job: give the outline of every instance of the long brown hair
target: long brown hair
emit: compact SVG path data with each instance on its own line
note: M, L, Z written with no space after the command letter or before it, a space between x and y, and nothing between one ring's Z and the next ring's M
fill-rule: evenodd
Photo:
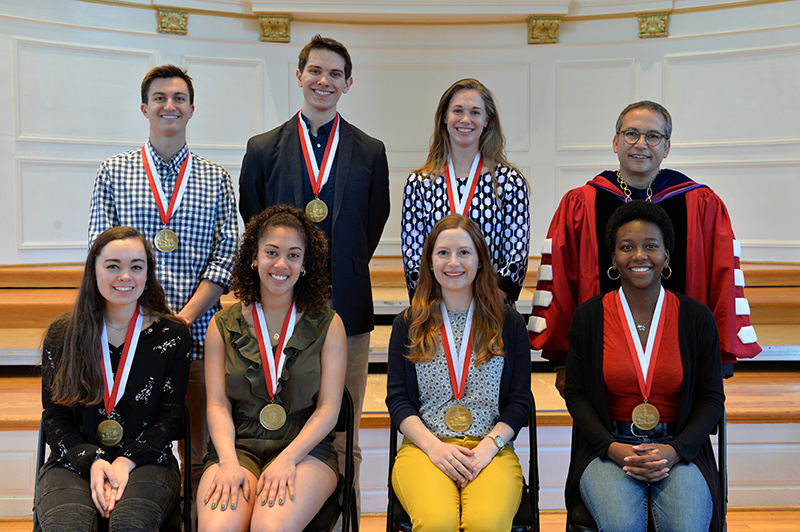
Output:
M143 243L147 262L147 280L143 291L138 301L146 313L154 317L170 316L171 312L167 305L164 292L156 277L155 264L151 248L141 234L131 227L120 226L110 228L99 235L91 247L85 263L83 276L76 303L71 311L58 318L50 327L48 335L52 345L60 346L60 352L55 353L53 378L50 387L53 403L71 407L99 403L103 398L104 383L100 361L100 348L103 324L103 313L106 301L98 289L96 270L96 260L106 245L115 240L137 239Z
M303 266L306 273L299 277L293 288L294 300L299 311L320 311L330 298L330 284L327 266L328 254L328 243L324 232L300 209L287 205L275 205L264 210L249 221L240 242L233 273L232 289L236 297L246 305L251 305L261 300L261 282L258 271L251 268L252 263L257 255L259 241L269 229L277 227L286 227L298 232L305 246Z
M440 99L434 117L434 131L431 137L429 151L425 164L420 168L414 171L415 174L433 177L443 174L450 155L450 140L445 120L451 101L455 94L463 90L474 90L478 92L483 100L486 111L488 122L481 135L479 145L479 150L484 160L484 165L489 168L492 178L496 199L499 199L499 187L496 177L496 169L499 163L520 173L508 160L505 151L505 138L502 132L496 104L493 95L489 89L476 79L466 78L456 82L447 89Z
M483 235L475 222L468 218L457 214L451 214L438 221L426 239L423 247L419 275L419 282L407 313L410 340L408 358L413 362L424 362L432 359L436 356L440 339L440 330L442 319L440 303L442 299L441 287L432 271L432 255L436 241L442 232L451 229L464 229L469 235L477 252L479 265L473 285L473 298L475 306L472 325L473 349L476 353L475 366L488 361L492 356L504 356L502 335L503 321L503 310L498 296L496 275L490 259L489 251Z

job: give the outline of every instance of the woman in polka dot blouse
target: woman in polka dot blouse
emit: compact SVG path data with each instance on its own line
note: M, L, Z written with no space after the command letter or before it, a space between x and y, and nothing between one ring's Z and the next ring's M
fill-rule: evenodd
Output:
M401 217L401 241L405 275L410 298L417 286L421 253L424 241L436 222L448 214L457 213L469 217L477 223L485 237L497 275L500 297L510 302L517 301L527 271L529 242L529 209L528 186L524 176L508 162L505 152L505 144L493 95L482 83L474 79L463 79L453 84L441 97L435 115L435 127L425 165L410 174L405 185Z

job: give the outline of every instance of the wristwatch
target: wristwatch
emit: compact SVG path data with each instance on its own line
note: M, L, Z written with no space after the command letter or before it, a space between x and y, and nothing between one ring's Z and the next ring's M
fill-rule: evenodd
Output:
M491 439L498 449L502 449L505 445L505 443L502 437L498 435L488 435L485 437Z

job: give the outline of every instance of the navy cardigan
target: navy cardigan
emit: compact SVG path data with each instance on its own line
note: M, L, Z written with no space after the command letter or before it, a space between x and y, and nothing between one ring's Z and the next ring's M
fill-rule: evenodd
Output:
M526 425L531 410L530 393L531 380L530 361L530 345L524 320L517 311L505 305L502 337L504 343L505 357L500 386L499 408L500 414L498 421L508 424L514 431L515 437L521 428ZM408 339L407 310L395 318L389 345L387 373L387 393L386 402L392 422L398 427L405 418L419 415L420 402L415 364L406 358Z

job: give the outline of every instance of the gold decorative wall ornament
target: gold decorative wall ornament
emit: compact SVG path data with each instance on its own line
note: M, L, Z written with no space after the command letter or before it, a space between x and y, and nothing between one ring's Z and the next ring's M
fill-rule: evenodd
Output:
M181 10L177 9L158 7L157 12L158 24L157 31L161 33L166 33L186 35L188 32L188 18L189 12L185 10Z
M664 37L668 36L668 21L669 13L665 12L661 13L654 13L638 14L639 26L639 38L643 38Z
M259 14L259 19L261 26L261 33L260 40L268 42L290 42L291 14Z
M558 16L530 15L526 18L528 25L528 44L535 44L556 43L558 30L561 23L562 17Z

